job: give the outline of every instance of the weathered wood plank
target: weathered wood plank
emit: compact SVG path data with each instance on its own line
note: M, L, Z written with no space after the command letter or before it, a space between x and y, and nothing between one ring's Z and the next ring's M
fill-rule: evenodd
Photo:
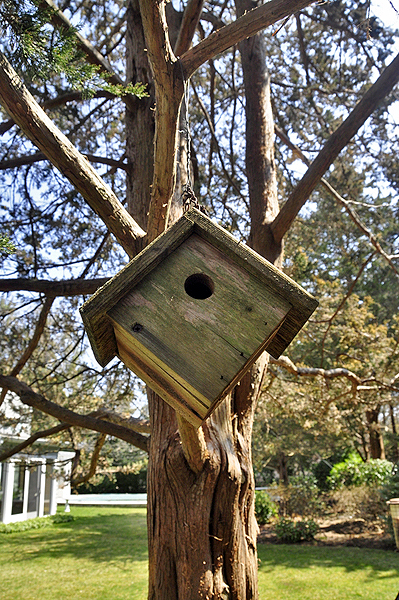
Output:
M288 301L293 306L287 318L267 349L273 356L278 357L286 348L317 306L317 301L309 294L289 278L264 259L195 209L190 211L145 249L108 283L95 294L81 309L82 317L97 360L104 367L116 353L116 343L112 327L106 315L109 310L155 268L165 257L169 255L195 231L201 237L207 240L249 273L258 278L270 291Z
M176 247L183 243L193 230L193 223L181 218L175 225L155 240L141 252L110 280L93 295L89 300L84 303L80 310L82 318L84 324L97 361L104 367L117 353L116 341L111 324L105 313L111 308L132 289L139 281L145 277L166 257L174 251Z
M164 363L175 374L180 376L211 402L220 395L255 352L280 324L291 307L289 303L263 286L259 279L251 275L207 242L194 234L151 273L151 278L142 281L108 313L117 322ZM198 271L207 275L214 281L214 293L207 299L193 299L186 292L184 286L187 277Z
M117 328L115 332L116 333L118 348L118 355L125 365L135 373L157 393L161 397L166 401L196 427L200 427L208 412L202 404L199 405L198 412L193 405L192 399L192 395L188 393L186 389L173 379L167 371L161 371L146 362L145 357L135 353L133 349L127 342L125 337L126 333L123 329Z
M211 221L204 215L195 209L191 209L184 217L194 222L194 232L206 239L221 250L224 254L230 256L236 264L240 265L262 281L264 285L290 302L292 309L276 336L267 347L267 351L276 358L284 351L298 332L307 321L318 305L318 301L295 282L269 262L247 246L238 241L228 232Z

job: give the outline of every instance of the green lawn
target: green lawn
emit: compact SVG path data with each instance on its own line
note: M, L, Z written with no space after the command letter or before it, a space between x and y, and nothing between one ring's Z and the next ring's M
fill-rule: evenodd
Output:
M72 507L74 521L39 530L0 535L0 600L145 600L147 583L147 561L145 509L102 507ZM273 545L259 545L259 580L261 600L356 600L394 600L399 590L399 555L392 551L304 546Z

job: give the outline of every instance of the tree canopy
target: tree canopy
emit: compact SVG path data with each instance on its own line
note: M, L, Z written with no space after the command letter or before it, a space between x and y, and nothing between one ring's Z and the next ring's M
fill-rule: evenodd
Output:
M218 503L208 514L223 514L222 490L235 481L234 497L246 518L251 512L250 441L256 401L259 396L255 430L255 468L260 474L266 465L279 470L279 460L296 455L296 466L340 451L345 444L357 449L364 458L387 454L397 460L397 413L399 384L398 337L398 166L399 146L397 113L399 57L394 55L399 33L382 21L372 3L340 0L317 5L304 0L177 2L125 0L67 1L55 5L51 0L1 3L0 101L1 105L0 204L1 313L1 400L20 398L21 418L31 421L32 433L54 436L78 449L97 449L82 468L91 472L108 435L146 451L152 446L163 449L162 461L201 487L207 472ZM143 384L116 359L103 370L95 363L78 313L79 305L182 213L182 191L190 182L200 203L217 222L281 268L320 300L320 308L283 357L272 362L263 381L263 365L238 387L227 407L196 434L149 393L148 406ZM218 575L216 566L213 573L214 590L233 585L234 575ZM157 484L171 487L171 497L181 492L169 474ZM215 475L214 464L227 465L227 480ZM156 478L150 467L150 490L154 490ZM244 536L252 540L255 530L250 525ZM215 540L228 534L214 527ZM149 580L156 580L154 565ZM228 449L220 440L230 440Z

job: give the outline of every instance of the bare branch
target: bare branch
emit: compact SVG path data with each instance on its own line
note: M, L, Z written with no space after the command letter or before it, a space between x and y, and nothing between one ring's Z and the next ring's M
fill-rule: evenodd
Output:
M31 155L27 155L19 157L6 161L0 162L0 170L5 170L10 169L17 168L21 166L33 164L47 159L43 152L38 152ZM121 161L105 157L98 156L89 154L83 154L90 162L109 165L109 166L123 169L127 171L128 165Z
M287 356L280 356L277 360L270 356L270 363L282 367L293 375L309 377L315 377L320 376L326 379L332 379L342 377L350 380L352 384L352 388L356 388L363 382L355 373L344 368L327 369L317 368L297 367Z
M354 209L350 205L352 203L364 205L363 203L355 202L350 202L344 199L327 180L322 177L320 179L320 183L345 209L358 228L369 238L370 242L376 250L388 263L397 276L399 272L392 260L396 256L389 256L382 248L377 239L370 230L364 225ZM309 166L310 162L307 158L297 146L293 144L286 134L282 130L277 127L275 127L276 134L292 151L295 156L300 159ZM366 206L373 207L373 205L368 205Z
M87 482L89 480L95 475L100 454L106 440L106 434L102 433L98 436L96 441L94 449L91 456L90 466L88 472L85 474L72 479L71 481L72 485L76 486L83 483Z
M199 21L204 3L204 0L189 0L185 8L182 21L174 50L175 55L179 56L188 50L192 41L195 31Z
M290 195L271 225L272 232L277 243L281 241L297 215L324 174L342 150L374 111L378 105L392 90L399 80L399 53L365 94L339 128L331 135L322 149L305 174Z
M23 403L27 405L35 408L58 419L62 422L79 427L89 429L117 437L145 451L148 451L148 437L137 433L125 427L111 423L89 415L81 415L46 399L44 396L33 391L28 385L14 377L6 376L0 374L0 385L7 388L18 395Z
M30 291L31 292L43 293L54 297L59 296L67 296L86 295L93 294L96 290L107 282L109 278L104 277L96 279L76 279L60 281L54 281L17 278L19 279L0 279L0 292Z
M44 430L39 431L34 434L24 441L11 449L0 454L0 462L4 461L18 453L23 451L26 448L30 446L36 441L41 438L49 437L67 429L71 426L65 423L62 423L54 427Z
M216 31L200 42L181 56L181 60L183 67L186 79L189 79L196 70L204 63L227 49L243 40L252 36L261 30L294 13L313 3L313 0L272 0L250 11L249 11L232 23Z
M18 375L33 353L39 342L42 334L55 297L47 297L43 305L32 337L28 345L23 354L11 371L10 375L14 377ZM3 388L0 395L0 407L2 404L7 392L7 388Z
M129 256L134 256L138 249L136 246L146 234L124 208L108 185L102 180L87 160L47 116L24 85L5 57L0 52L0 100L7 111L30 139L69 180L82 195L90 206L99 216L118 240Z

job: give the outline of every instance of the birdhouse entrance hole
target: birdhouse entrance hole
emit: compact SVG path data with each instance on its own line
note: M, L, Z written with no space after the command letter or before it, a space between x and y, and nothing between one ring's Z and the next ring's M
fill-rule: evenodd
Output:
M288 277L193 207L166 231L140 253L82 307L82 314L97 361L104 367L116 355L152 389L196 427L200 426L238 382L265 349L277 359L316 309L317 301Z
M204 299L208 298L213 295L214 289L214 284L211 278L207 275L203 273L196 273L191 275L185 280L184 287L185 291L191 298L196 299Z

